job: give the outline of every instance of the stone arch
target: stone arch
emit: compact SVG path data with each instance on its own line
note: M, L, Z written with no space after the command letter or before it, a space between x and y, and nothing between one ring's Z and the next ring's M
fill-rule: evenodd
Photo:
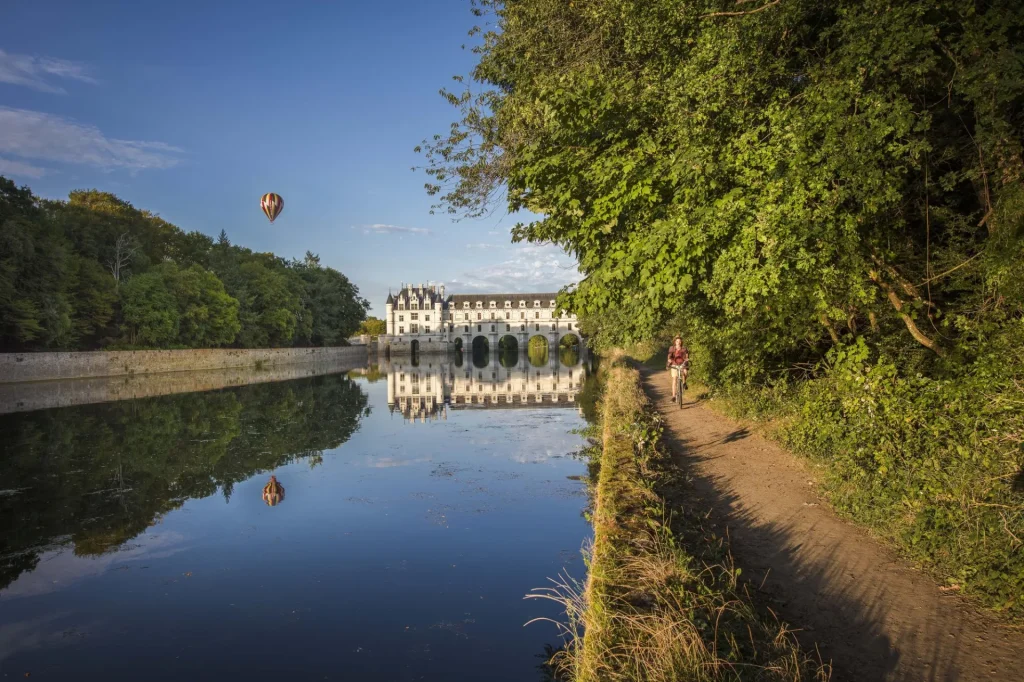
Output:
M411 352L414 354L418 353L420 350L420 344L419 340L413 339L410 345Z
M559 344L560 348L573 347L580 348L582 345L582 341L579 335L572 331L568 331L561 334L561 338L559 340Z
M518 353L519 349L519 341L512 333L506 333L499 338L498 343L499 349L503 352Z
M460 337L456 337L453 346L455 351L459 352L463 352L463 339Z
M542 334L533 334L529 339L527 346L527 352L531 365L538 367L547 366L549 358L549 342L546 336Z
M472 343L472 350L475 355L481 352L486 353L490 353L490 343L487 337L483 335L478 335L473 338Z

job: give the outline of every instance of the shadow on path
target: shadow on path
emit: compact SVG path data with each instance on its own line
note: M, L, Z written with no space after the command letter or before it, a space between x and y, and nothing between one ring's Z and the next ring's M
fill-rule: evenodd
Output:
M640 367L646 392L666 419L666 436L678 463L692 479L695 495L685 503L698 512L711 511L711 522L730 538L733 555L757 600L799 631L796 635L809 652L818 650L823 661L833 661L835 682L886 680L937 682L980 680L1024 680L1024 635L977 611L955 595L943 594L931 578L908 565L858 527L839 519L815 493L814 476L800 459L695 401L681 410L671 402L668 374Z

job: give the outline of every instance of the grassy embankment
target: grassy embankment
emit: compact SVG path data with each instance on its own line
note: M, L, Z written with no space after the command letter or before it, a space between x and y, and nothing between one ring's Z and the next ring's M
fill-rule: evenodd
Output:
M699 510L686 510L684 474L672 462L661 441L662 423L642 392L637 371L624 365L621 355L604 364L607 368L600 411L602 446L595 449L594 522L595 533L587 585L580 592L565 588L557 594L566 607L571 631L576 635L555 661L561 677L579 682L618 680L827 680L827 670L802 653L787 626L757 612L739 580L740 571L732 566L725 540L703 526Z
M1011 620L1024 620L1024 386L1018 378L1024 370L1024 357L1017 345L993 343L992 351L964 368L955 380L907 375L883 356L873 359L858 345L848 346L828 359L814 377L798 381L780 381L763 386L716 384L709 375L705 350L692 338L693 366L689 395L709 398L707 405L721 413L744 421L812 463L818 471L822 490L838 513L862 525L910 559L931 571L948 589L960 591ZM661 347L665 342L631 350L651 368L664 367Z

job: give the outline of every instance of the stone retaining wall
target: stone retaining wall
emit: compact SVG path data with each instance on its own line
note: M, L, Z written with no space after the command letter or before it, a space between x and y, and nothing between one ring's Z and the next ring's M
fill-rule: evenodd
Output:
M225 368L199 371L186 371L16 383L0 383L0 414L158 396L180 393L214 390L251 384L291 380L326 374L340 373L366 367L366 358L361 355L318 362L282 364L263 369L248 367Z
M229 368L258 367L264 368L290 364L329 363L352 360L366 361L367 347L356 347L256 349L206 349L135 351L109 351L0 354L0 384L102 377L111 377L168 372L214 370Z

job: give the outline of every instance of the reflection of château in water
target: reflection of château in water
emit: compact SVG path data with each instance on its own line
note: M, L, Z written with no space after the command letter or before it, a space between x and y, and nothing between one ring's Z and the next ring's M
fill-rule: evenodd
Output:
M571 351L564 351L560 354L478 353L471 357L458 353L443 355L434 354L400 358L385 363L388 377L388 408L393 413L398 410L407 420L447 419L448 409L485 408L504 409L522 407L574 407L578 392L582 389L587 369L579 354Z

